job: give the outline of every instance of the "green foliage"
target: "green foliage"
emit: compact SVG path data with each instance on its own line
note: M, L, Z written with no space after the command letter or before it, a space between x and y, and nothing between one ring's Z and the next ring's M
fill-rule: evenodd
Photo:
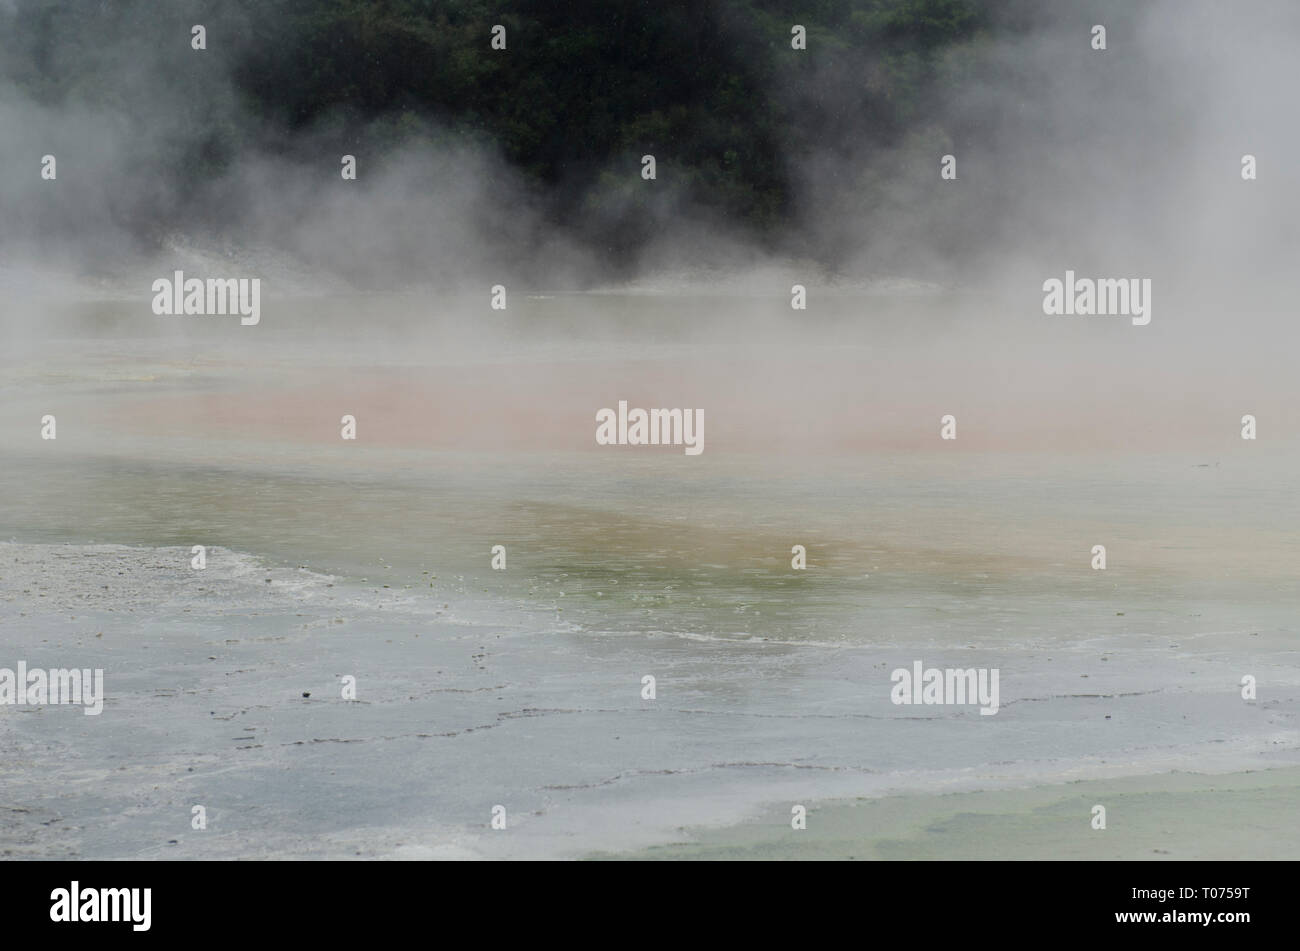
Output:
M371 154L403 144L464 139L487 142L549 197L553 219L600 243L619 232L618 254L636 247L636 218L651 214L645 189L638 190L641 154L656 154L662 190L680 207L714 216L759 236L791 227L792 163L816 149L856 155L892 148L927 109L937 81L959 83L949 51L977 39L989 28L996 0L324 0L216 0L209 2L19 0L0 39L0 61L8 79L41 103L80 102L154 122L132 105L145 100L185 132L156 164L183 183L219 173L246 147L291 153L309 132L364 144ZM192 22L208 26L210 53L197 61L187 46ZM507 27L508 51L493 51L488 43L494 23ZM807 27L808 50L791 49L791 25ZM175 83L171 90L158 90L160 77Z

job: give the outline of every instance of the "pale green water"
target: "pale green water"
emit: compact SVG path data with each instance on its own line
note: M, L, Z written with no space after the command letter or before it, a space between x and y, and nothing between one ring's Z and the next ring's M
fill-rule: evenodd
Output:
M964 457L960 472L947 460L875 460L820 473L746 474L743 462L717 467L684 487L662 463L612 467L600 459L475 458L430 454L395 473L292 473L288 467L193 465L97 457L65 459L10 453L0 485L0 531L11 540L144 545L218 545L396 587L463 575L494 593L558 604L591 624L797 640L905 642L911 632L949 642L1015 643L1017 638L1076 638L1102 633L1273 628L1294 616L1296 539L1271 518L1286 502L1283 486L1251 495L1223 485L1231 475L1255 479L1258 470L1233 473L1193 468L1186 458L1142 459L1091 467L1084 479L995 477L990 469L1007 461ZM1105 574L1089 568L1091 541L1106 539L1110 562ZM810 567L804 574L789 568L792 543L807 547ZM507 545L507 571L489 571L490 547Z
M395 323L356 319L362 300L274 309L262 326L142 318L137 303L85 304L50 311L4 365L0 536L22 541L108 542L143 546L213 544L401 588L459 576L491 594L540 602L589 627L828 642L1014 644L1021 640L1286 627L1300 599L1300 524L1292 487L1300 456L1275 437L1260 444L1192 436L1159 451L970 449L966 442L917 448L856 448L850 433L815 431L814 422L841 402L829 389L806 407L746 406L732 391L758 398L772 388L762 368L822 360L825 377L852 370L864 355L837 364L825 338L735 354L716 343L726 324L708 319L707 299L610 296L517 298L511 314L476 313L459 335L441 311L410 328L410 345L394 345L397 324L412 320L405 298L392 306ZM706 451L693 459L671 449L592 448L593 409L645 389L707 405ZM846 297L827 305L835 335L863 336L850 315L860 306L907 320L947 320L953 301ZM362 440L349 445L337 439L338 408L361 406ZM502 421L550 399L555 412L503 429ZM60 439L41 442L36 421L48 411L59 416ZM836 422L869 433L871 405ZM507 546L508 571L489 571L490 548ZM1107 545L1108 570L1090 570L1091 547ZM794 544L808 549L808 571L790 570ZM750 319L775 320L775 304L756 301ZM990 387L978 376L968 384L968 401ZM962 415L976 442L989 426ZM462 414L478 420L478 430L449 423ZM898 319L883 324L903 348ZM393 418L376 440L375 416Z
M420 604L522 636L452 688L501 692L501 717L540 707L564 713L553 727L477 735L472 755L457 746L424 765L457 776L446 814L470 818L504 781L525 801L579 803L622 828L622 809L649 809L673 826L686 802L698 821L717 822L786 795L837 797L1096 774L1142 774L1212 760L1222 769L1293 763L1298 743L1300 546L1292 476L1300 460L1284 439L1242 444L1232 416L1154 442L1121 436L1131 409L1061 424L1071 433L1105 429L1129 447L1054 445L1051 428L1016 397L1017 382L990 365L974 380L931 381L948 396L926 403L926 381L873 383L889 362L859 328L854 345L755 343L738 353L692 304L600 299L569 312L552 300L457 336L440 317L402 346L335 313L314 325L310 308L264 326L155 324L119 303L58 319L11 350L0 374L0 541L137 546L175 560L196 543L336 575L349 591L411 595L418 615L388 622L378 604L346 614L378 664L396 642L416 672ZM909 719L888 701L890 668L913 662L1001 667L1005 710L992 718ZM592 444L594 410L626 396L649 405L703 406L707 415L705 454L690 459L675 448L601 450ZM256 622L262 640L275 641L280 622L307 632L261 661L273 689L276 666L339 648L287 606ZM645 670L661 674L669 700L663 720L621 719ZM148 621L161 639L187 636L189 607ZM938 444L938 415L956 406L964 433L956 446ZM637 332L587 334L604 307ZM362 438L352 445L337 438L340 412L357 412ZM803 388L777 384L784 363L814 371ZM218 645L249 621L205 619ZM1242 672L1261 678L1259 704L1237 696ZM1177 394L1147 407L1155 420L1177 420ZM385 707L385 732L404 736L407 710ZM1046 439L1040 448L1004 444L1017 428ZM39 439L42 414L58 415L58 440ZM508 570L490 570L494 544L507 546ZM808 570L791 570L793 544L807 546ZM1092 545L1107 546L1107 570L1090 569ZM3 589L15 610L35 605L24 592ZM147 597L149 580L129 578L134 597ZM914 317L935 304L890 304ZM54 629L23 630L38 645ZM508 343L483 344L508 325Z

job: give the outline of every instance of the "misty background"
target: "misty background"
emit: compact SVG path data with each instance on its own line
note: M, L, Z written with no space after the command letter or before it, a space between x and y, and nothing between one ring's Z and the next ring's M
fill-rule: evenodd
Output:
M810 822L815 842L882 855L1292 856L1297 753L1300 379L1294 367L1300 7L1291 2L1062 2L971 0L553 2L0 0L0 643L34 667L105 668L105 716L56 709L0 713L7 809L0 808L0 855L97 857L561 855L679 841L684 826L736 822L775 802L785 836L792 802L1057 784L1047 798L992 794L993 825L940 819L915 837L889 818ZM889 671L915 662L1002 670L999 715L893 706ZM1083 277L1151 280L1151 321L1043 314L1043 283L1070 270ZM596 411L619 404L702 410L704 449L595 445ZM153 280L260 277L262 320L153 314ZM1097 837L1086 820L1093 802L1114 803L1115 834ZM213 835L188 827L194 802L212 805ZM510 835L487 828L491 804L509 804ZM339 676L356 673L364 704L339 699ZM1239 772L1232 785L1169 771ZM659 678L655 704L639 694L645 672ZM790 48L792 25L807 27L808 50ZM1257 702L1240 693L1243 674L1259 677ZM507 27L507 50L490 49L492 25ZM791 309L791 285L807 287L807 310ZM341 156L356 155L358 180L341 178ZM508 309L490 307L492 285L507 287ZM1244 154L1258 159L1258 180L1241 179Z
M455 347L482 357L525 342L576 357L591 340L621 348L615 358L663 357L671 364L639 388L645 399L713 406L742 443L770 451L788 437L844 445L929 445L941 413L963 418L961 447L1221 446L1235 441L1242 413L1265 417L1272 446L1300 423L1290 352L1297 231L1296 124L1289 119L1300 11L1287 2L1212 3L931 0L604 3L360 2L74 3L0 2L0 285L0 332L12 352L61 320L60 298L129 300L113 330L161 338L207 334L191 321L159 321L147 309L150 281L180 268L189 276L263 276L262 352L288 326L289 299L313 298L314 350L338 349L347 362L431 357ZM1081 277L1151 278L1152 325L1136 329L1124 319L1044 317L1042 283L1071 269ZM639 376L625 364L578 397L541 441L566 445L587 438L567 421L619 398L610 388ZM592 291L639 294L661 306L610 296L592 303L541 296ZM252 339L223 335L202 345L250 354ZM508 314L489 310L487 289L501 283L511 294ZM505 405L546 405L534 380ZM791 284L809 287L809 310L790 310ZM503 425L500 444L547 426ZM42 155L57 156L58 181L40 179ZM1241 180L1242 155L1257 157L1258 181ZM358 180L340 178L342 155L357 156ZM641 155L657 157L657 180L641 179ZM790 48L794 23L808 29L807 51ZM490 49L491 28L506 26L508 50ZM956 156L957 180L939 178L943 155ZM206 26L207 50L191 49L192 25ZM1092 25L1107 27L1107 50L1092 50Z
M1300 13L1288 3L1070 3L908 0L792 2L357 2L9 2L0 4L3 253L10 268L33 263L101 276L183 240L218 249L261 249L359 287L480 280L585 287L687 263L735 267L772 259L816 266L812 278L905 278L938 283L995 283L1013 269L1058 272L1129 274L1220 284L1249 266L1252 278L1276 273L1294 257L1296 179L1286 160L1298 144L1287 106ZM1259 157L1259 181L1244 185L1238 172L1245 152ZM1108 50L1092 51L1089 28L1099 22L1108 30ZM57 184L38 176L44 153L59 159ZM957 182L939 180L943 154L957 156ZM340 179L341 155L357 155L358 180ZM641 180L641 155L656 155L658 180ZM791 25L807 27L808 50L791 50ZM506 26L508 50L489 49L491 27ZM207 50L190 49L193 24L207 27Z

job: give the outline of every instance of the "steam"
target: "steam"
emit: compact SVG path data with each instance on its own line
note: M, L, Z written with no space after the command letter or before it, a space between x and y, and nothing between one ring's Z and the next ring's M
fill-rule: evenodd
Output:
M630 264L616 267L584 237L602 228L557 227L597 213L579 198L566 207L507 163L498 144L454 136L431 116L416 117L425 133L390 148L393 116L349 140L331 118L294 134L288 147L241 104L233 76L242 42L280 27L243 7L170 4L141 18L94 18L102 61L86 75L112 78L112 97L73 88L35 101L7 79L1 91L0 279L10 290L57 296L75 285L138 297L147 315L150 279L179 270L264 279L268 302L294 296L416 294L437 300L441 330L489 349L519 334L546 336L511 319L471 332L463 301L499 283L521 293L633 288L661 295L712 294L672 336L681 345L725 346L734 362L680 358L662 392L581 394L582 415L623 396L650 405L710 406L714 446L727 445L726 411L779 422L782 432L814 439L888 424L864 406L905 405L908 418L991 414L996 427L962 427L969 445L995 445L1015 432L1038 445L1064 412L1084 420L1057 441L1131 443L1132 432L1098 436L1094 425L1142 406L1155 432L1192 431L1232 426L1218 393L1239 396L1240 410L1294 419L1292 274L1297 256L1299 127L1289 118L1300 10L1284 0L1236 5L1168 1L1140 4L1106 2L1048 12L1016 5L975 42L946 51L942 80L895 144L882 148L870 121L841 108L823 70L828 52L811 33L808 74L797 87L766 90L786 110L817 105L836 118L834 139L781 157L790 187L789 225L767 240L687 203L673 181L671 155L660 154L660 180L641 183L635 148L611 171L652 192L637 204L646 241ZM1042 283L1070 269L1087 276L1152 280L1151 325L1044 316ZM60 59L77 20L12 1L0 7L6 54L40 49L40 63L10 60L4 74L83 68ZM429 309L376 297L364 318L395 348L428 331ZM633 344L660 331L579 314L554 341L604 338ZM212 159L213 174L190 191L177 190L175 170ZM32 327L35 310L9 306L1 324L10 338ZM803 379L797 411L768 385L773 377ZM836 51L862 57L862 82L881 66L877 50ZM189 49L189 25L208 24L209 50ZM45 153L58 157L58 182L41 181L38 162ZM792 283L809 288L809 311L789 310ZM358 180L341 180L340 157L357 156ZM1244 154L1258 157L1258 181L1241 180ZM1107 50L1089 48L1094 23L1107 27ZM940 180L940 158L955 156L957 180ZM797 342L806 352L766 349ZM909 303L896 290L925 294Z

